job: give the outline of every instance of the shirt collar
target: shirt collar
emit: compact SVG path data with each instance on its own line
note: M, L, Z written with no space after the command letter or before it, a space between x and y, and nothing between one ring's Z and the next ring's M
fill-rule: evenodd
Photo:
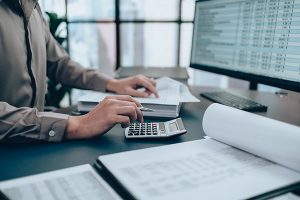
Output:
M20 0L22 6L21 7L24 13L26 20L29 21L29 19L33 11L36 6L37 2L37 0Z
M38 0L6 0L4 1L8 3L8 4L12 4L13 6L16 10L17 11L21 9L22 10L27 21L29 21L31 15L38 2Z

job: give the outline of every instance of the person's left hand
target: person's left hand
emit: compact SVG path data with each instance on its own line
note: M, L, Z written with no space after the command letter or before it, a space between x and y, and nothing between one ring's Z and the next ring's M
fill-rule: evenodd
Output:
M122 95L128 95L138 97L147 97L152 94L153 94L157 97L159 97L156 87L156 81L152 79L142 75L138 75L132 77L116 80L118 79L115 79L109 80L106 86L107 91L115 92L116 93Z

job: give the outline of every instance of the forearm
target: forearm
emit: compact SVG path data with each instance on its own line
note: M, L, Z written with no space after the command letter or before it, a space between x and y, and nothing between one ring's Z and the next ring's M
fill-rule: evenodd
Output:
M65 85L70 86L75 88L92 90L97 91L106 91L106 86L108 81L112 79L111 77L93 69L87 69L83 67L78 63L72 60L66 55L64 57L60 57L55 61L49 61L48 59L47 66L47 73L48 77L57 81Z
M0 142L12 142L16 141L20 142L25 141L29 139L46 141L53 142L57 142L63 140L65 131L67 125L68 115L46 112L39 112L34 108L17 108L10 105L4 102L0 102Z
M58 44L50 33L46 26L46 31L48 34L47 45L46 43L47 51L47 75L50 79L55 80L65 85L81 89L85 89L99 91L105 91L107 83L111 78L111 77L97 70L85 68L78 63L72 60L64 49Z

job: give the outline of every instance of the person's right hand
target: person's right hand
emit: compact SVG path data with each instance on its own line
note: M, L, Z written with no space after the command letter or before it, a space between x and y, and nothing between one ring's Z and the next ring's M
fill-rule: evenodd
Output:
M117 96L111 96L107 97L92 110L85 115L81 116L69 116L66 132L66 139L73 139L90 138L96 136L101 135L105 133L112 128L115 124L121 124L123 128L128 127L131 123L136 121L143 122L143 118L142 113L139 108L142 105L131 97L126 95L121 95Z

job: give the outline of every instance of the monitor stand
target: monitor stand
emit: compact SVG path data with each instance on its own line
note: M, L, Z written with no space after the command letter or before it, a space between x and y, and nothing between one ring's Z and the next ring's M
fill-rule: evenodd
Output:
M258 83L253 81L250 81L249 89L252 90L257 90L258 88Z
M249 90L257 91L258 89L258 83L256 82L250 81ZM282 96L286 96L289 94L285 91L280 90L280 91L275 92L276 95Z

